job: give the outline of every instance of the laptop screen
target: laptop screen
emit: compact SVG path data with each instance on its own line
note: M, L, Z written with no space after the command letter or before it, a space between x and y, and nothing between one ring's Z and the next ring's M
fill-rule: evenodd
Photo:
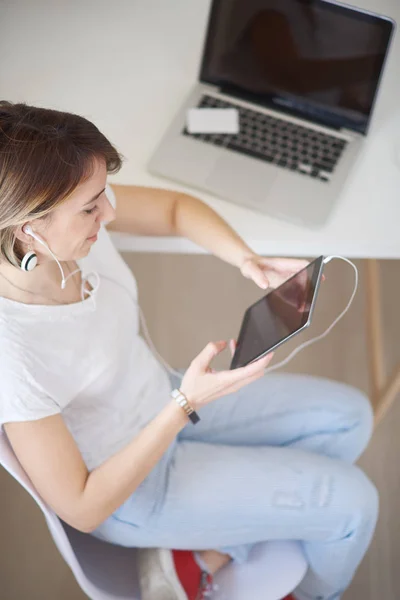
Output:
M319 0L214 0L211 11L200 76L201 81L220 86L223 91L266 106L277 105L283 110L335 126L343 126L364 133L367 129L394 25L390 19L364 12L358 9Z

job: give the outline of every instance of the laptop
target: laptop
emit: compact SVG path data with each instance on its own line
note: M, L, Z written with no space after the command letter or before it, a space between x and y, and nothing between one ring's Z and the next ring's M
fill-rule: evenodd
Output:
M162 138L147 166L150 172L197 188L256 211L306 227L319 228L327 222L366 139L395 24L390 18L339 3L320 0L213 0L210 10L198 80ZM238 112L240 130L236 133L189 133L187 115L190 108L235 108Z

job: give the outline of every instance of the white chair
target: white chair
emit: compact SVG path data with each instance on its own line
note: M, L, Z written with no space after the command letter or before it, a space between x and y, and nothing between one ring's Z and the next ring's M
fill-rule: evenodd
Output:
M127 548L104 542L74 529L60 520L38 494L17 459L2 427L0 425L0 463L30 494L42 510L55 543L64 559L71 569L79 585L91 600L140 600L135 568L135 549ZM280 600L294 589L303 578L307 569L307 564L300 547L296 542L268 542L259 544L255 547L249 560L243 565L229 565L220 571L215 579L218 588L215 594L215 600Z

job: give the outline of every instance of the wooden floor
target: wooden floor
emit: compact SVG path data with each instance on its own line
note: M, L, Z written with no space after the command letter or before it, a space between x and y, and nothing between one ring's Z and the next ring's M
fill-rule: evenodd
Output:
M210 256L168 256L124 254L137 278L141 303L155 347L173 367L186 367L194 356L211 340L226 339L236 336L244 309L263 294L253 283L243 279L235 269ZM5 600L80 600L85 598L54 546L40 512L27 495L4 471L0 468L0 520L1 544L0 567L0 597ZM400 398L376 431L368 449L359 463L379 488L381 500L381 513L374 540L344 600L396 600L400 598L400 521L398 517L400 498ZM289 371L316 374L347 382L368 392L368 379L364 324L363 261L356 261L360 271L360 288L351 309L326 339L303 351L285 368ZM327 279L322 288L312 326L302 340L323 331L345 305L352 290L353 273L350 266L337 260L326 266ZM382 261L381 265L386 339L386 363L389 371L400 359L400 320L398 316L398 300L400 293L400 262ZM301 341L299 337L276 353L277 361ZM227 354L216 361L217 369L227 366L229 359Z

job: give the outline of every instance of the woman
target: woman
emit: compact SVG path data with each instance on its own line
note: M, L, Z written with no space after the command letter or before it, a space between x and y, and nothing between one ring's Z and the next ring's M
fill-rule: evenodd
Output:
M372 538L377 516L377 495L374 487L354 464L371 437L372 419L370 404L360 392L342 384L306 376L272 374L262 379L269 356L238 370L214 372L209 363L226 347L225 341L209 343L191 363L183 377L168 376L138 333L137 289L134 277L113 246L106 228L146 235L184 235L238 268L261 287L276 285L303 266L305 262L259 258L210 208L191 196L165 190L114 185L114 192L106 183L107 174L119 171L122 157L92 123L77 115L2 101L0 105L0 420L19 460L42 497L64 521L78 529L114 543L139 548L140 581L144 600L205 598L214 572L230 560L245 561L254 543L269 539L301 539L310 569L294 595L300 600L338 598L348 585ZM181 390L177 400L171 396L172 387Z

